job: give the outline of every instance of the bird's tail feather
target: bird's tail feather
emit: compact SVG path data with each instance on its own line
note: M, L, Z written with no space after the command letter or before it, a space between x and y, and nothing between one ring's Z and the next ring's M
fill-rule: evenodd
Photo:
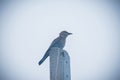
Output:
M41 65L49 55L49 54L48 50L43 57L39 62L39 65Z

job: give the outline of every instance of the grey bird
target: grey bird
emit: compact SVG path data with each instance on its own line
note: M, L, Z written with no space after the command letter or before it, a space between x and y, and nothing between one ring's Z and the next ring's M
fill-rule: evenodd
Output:
M56 47L61 48L59 49L63 49L64 48L67 36L73 34L66 31L62 31L56 39L54 40L53 41L48 49L41 60L40 60L38 64L41 65L49 55L49 53L51 49L51 48Z

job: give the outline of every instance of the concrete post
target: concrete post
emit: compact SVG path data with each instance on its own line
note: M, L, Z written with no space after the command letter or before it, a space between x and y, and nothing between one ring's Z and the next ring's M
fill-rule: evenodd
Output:
M50 80L71 80L70 69L70 58L67 52L66 51L56 47L55 47L51 49L50 56Z

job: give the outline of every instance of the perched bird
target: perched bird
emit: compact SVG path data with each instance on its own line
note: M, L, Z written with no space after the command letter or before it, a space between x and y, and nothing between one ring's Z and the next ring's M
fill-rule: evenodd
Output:
M40 65L44 62L42 61L46 61L45 60L49 55L49 51L50 53L51 48L56 47L61 48L59 49L63 49L65 45L66 39L67 36L73 34L66 31L62 31L57 38L53 41L48 49L43 57L39 62L39 66Z

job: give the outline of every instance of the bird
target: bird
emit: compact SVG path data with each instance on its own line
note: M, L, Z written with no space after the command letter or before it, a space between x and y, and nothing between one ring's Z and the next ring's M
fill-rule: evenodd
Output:
M66 31L62 31L58 34L60 35L55 39L54 39L49 47L42 58L39 62L38 64L41 65L46 59L49 55L50 53L51 48L56 47L62 49L64 48L67 36L73 34Z

